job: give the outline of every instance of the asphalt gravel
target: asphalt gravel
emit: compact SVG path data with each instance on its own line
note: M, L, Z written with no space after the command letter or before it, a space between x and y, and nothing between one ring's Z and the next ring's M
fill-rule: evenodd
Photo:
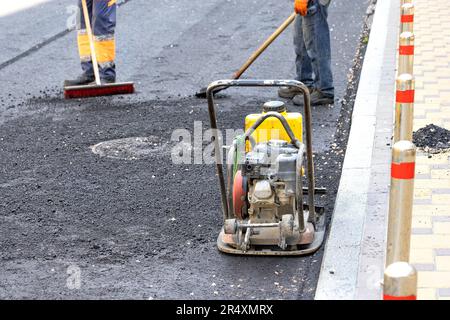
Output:
M413 141L416 146L425 150L431 153L439 152L450 149L450 131L444 128L437 126L433 124L429 124L413 133Z
M174 165L171 160L171 135L174 129L193 131L195 121L201 121L204 130L208 128L206 102L191 96L209 81L227 77L291 11L291 1L269 0L263 7L258 1L181 1L182 13L168 1L131 0L119 10L118 65L121 79L134 79L139 93L131 96L64 101L59 83L67 76L77 74L76 55L73 32L58 39L0 69L0 80L3 85L0 97L0 235L0 298L202 299L313 299L323 251L301 258L235 257L217 252L215 241L221 226L220 199L213 165ZM318 198L330 219L337 190L354 97L364 45L360 40L367 1L336 1L330 9L333 44L333 63L337 89L337 101L334 107L318 107L313 109L317 185L328 187L328 195ZM232 89L218 98L219 122L223 128L240 129L246 114L260 111L263 102L276 97L274 90L238 90ZM248 72L247 77L268 78L291 78L293 74L292 34L289 29ZM41 8L16 14L21 19L34 16ZM71 286L74 274L80 278L79 286ZM111 154L110 142L117 147Z

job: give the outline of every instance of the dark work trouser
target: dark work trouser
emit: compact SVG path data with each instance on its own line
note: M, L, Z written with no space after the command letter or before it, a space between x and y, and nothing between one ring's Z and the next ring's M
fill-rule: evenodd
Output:
M115 41L116 11L117 7L116 0L86 0L93 32L94 44L100 72L100 78L108 80L115 80L116 75L115 66ZM92 77L94 73L92 64L91 53L81 1L78 1L80 12L77 29L78 29L78 46L82 69L85 74Z
M332 71L331 66L331 55L330 32L327 20L328 14L328 5L322 5L318 0L314 0L309 3L315 7L304 17L298 16L295 25L294 41L297 59L296 58L297 79L309 86L314 82L314 86L324 94L330 96L334 96L334 88ZM314 81L312 81L313 75L314 72Z

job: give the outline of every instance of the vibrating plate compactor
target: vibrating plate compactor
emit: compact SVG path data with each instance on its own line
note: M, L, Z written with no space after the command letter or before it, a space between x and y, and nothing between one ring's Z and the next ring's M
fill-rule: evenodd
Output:
M325 193L325 189L315 189L310 98L308 88L302 82L287 80L222 80L211 83L207 90L209 114L214 137L216 163L221 195L224 226L218 238L218 247L220 251L233 254L293 256L313 253L320 247L324 239L325 227L325 217L323 208L316 207L314 197L316 193ZM213 92L217 90L232 87L282 87L280 86L296 87L302 91L304 96L305 134L306 143L303 142L303 116L299 113L288 112L283 102L273 101L264 104L262 113L248 115L245 120L245 133L235 138L232 145L223 147L227 152L224 168L218 131ZM304 183L305 169L307 173L307 184ZM307 204L302 203L305 196Z

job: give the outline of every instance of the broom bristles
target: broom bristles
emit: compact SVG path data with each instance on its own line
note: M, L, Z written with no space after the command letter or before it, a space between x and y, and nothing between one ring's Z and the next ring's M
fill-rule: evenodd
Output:
M80 86L66 87L64 90L64 95L66 99L80 98L84 98L102 96L118 95L125 94L131 94L135 92L133 83L115 83L113 84L108 84L97 86L99 85Z

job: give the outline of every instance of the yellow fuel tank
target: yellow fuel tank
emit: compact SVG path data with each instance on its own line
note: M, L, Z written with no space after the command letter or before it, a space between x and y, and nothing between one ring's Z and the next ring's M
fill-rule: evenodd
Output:
M301 141L303 141L302 130L302 114L295 112L288 112L284 103L279 101L271 101L264 104L262 113L258 114L251 114L245 117L245 131L247 131L261 116L270 111L280 113L287 121L296 138ZM280 120L274 117L270 117L265 120L256 130L252 135L256 142L257 143L266 142L272 139L279 140L284 140L290 142L290 139ZM247 143L247 151L250 151L250 145Z

